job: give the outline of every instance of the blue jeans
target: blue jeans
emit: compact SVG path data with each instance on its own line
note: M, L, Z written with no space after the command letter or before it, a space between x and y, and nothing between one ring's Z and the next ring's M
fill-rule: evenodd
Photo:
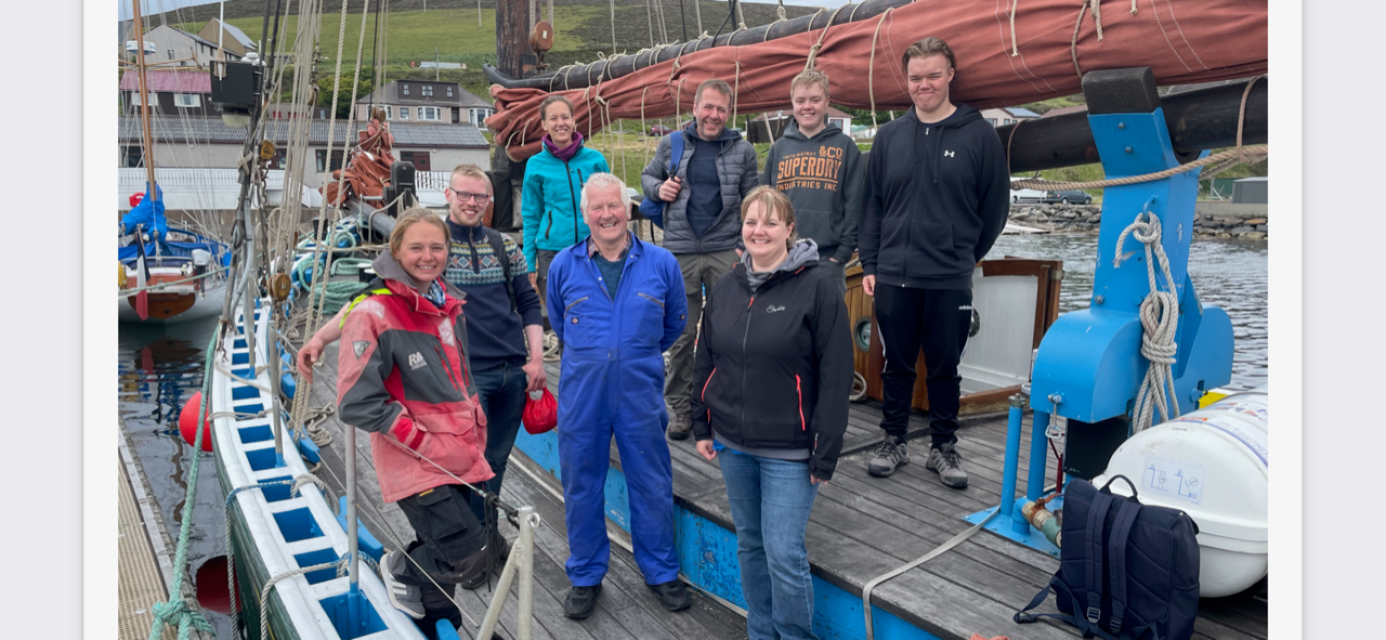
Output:
M487 438L484 456L495 476L477 487L499 494L509 457L516 438L526 400L527 377L522 368L506 363L472 371L483 412L487 419ZM484 506L484 499L479 494L473 493L469 505L480 523L488 523L488 518Z
M813 588L805 542L805 532L818 486L811 483L807 462L779 460L725 450L718 455L737 535L743 594L748 608L747 631L750 640L796 640L817 638L812 631L813 609Z

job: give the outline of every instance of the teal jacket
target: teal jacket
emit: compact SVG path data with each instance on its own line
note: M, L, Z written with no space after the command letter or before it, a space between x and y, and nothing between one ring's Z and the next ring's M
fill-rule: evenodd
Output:
M537 265L537 249L560 251L575 244L590 233L582 217L580 207L582 187L590 176L599 172L610 172L609 166L600 152L584 146L567 162L559 159L545 148L538 154L529 159L526 168L522 194L523 250L528 265Z

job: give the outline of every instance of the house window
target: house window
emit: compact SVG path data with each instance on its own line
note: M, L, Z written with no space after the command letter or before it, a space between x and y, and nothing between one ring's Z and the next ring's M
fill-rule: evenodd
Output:
M325 149L320 149L315 151L316 159L316 169L318 173L323 173L329 170L326 165L327 153ZM343 154L343 150L335 150L332 154L332 158L330 170L335 171L341 168L342 164Z
M387 104L384 108L387 120L391 120L394 119L394 114L393 107Z
M201 106L200 96L198 94L184 93L174 93L174 102L175 106L183 108L193 108Z
M142 162L142 148L137 145L131 145L123 148L122 158L122 162L121 166L125 168L137 168L141 166Z
M436 121L440 120L440 109L436 107L418 107L418 119L421 120Z
M447 85L446 90L446 97L450 98L454 97L453 87Z
M997 125L997 119L995 118L986 118L987 121L991 126L996 127Z
M399 120L410 120L410 109L407 107L401 107L399 110Z
M484 108L476 108L471 110L471 123L479 128L479 129L486 130L485 119L494 113L492 109Z
M433 93L433 89L432 85L423 85L421 89L421 95L424 97L432 97Z
M1007 118L1003 120L1003 124L1005 125L1009 125L1013 123L1013 119Z
M414 165L416 171L431 171L430 152L414 151L400 151L400 157L401 161L410 162Z
M134 107L142 106L142 93L139 91L128 91L129 99L129 106Z
M401 84L402 95L406 96L410 95L409 86L408 84Z

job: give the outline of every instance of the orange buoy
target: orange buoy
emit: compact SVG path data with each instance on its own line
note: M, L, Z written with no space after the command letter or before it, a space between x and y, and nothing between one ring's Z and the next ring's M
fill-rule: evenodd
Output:
M200 391L191 396L180 412L179 421L179 430L186 442L191 445L195 443L197 418L201 412L201 393ZM212 437L209 420L203 422L202 450L206 452L213 452Z

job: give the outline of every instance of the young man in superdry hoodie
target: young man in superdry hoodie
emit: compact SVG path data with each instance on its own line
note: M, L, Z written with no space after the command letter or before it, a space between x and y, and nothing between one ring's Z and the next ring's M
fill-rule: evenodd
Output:
M943 40L931 37L912 44L901 59L914 107L903 116L881 127L868 162L859 248L866 294L875 296L875 311L885 354L882 428L887 434L867 468L872 475L885 477L910 460L904 440L916 376L915 364L921 345L925 354L932 444L925 468L938 473L944 485L960 489L968 485L955 445L960 391L958 369L972 317L971 281L974 267L987 253L1003 229L1007 217L1009 184L1005 154L997 134L975 108L950 103L950 86L956 76L954 53Z

